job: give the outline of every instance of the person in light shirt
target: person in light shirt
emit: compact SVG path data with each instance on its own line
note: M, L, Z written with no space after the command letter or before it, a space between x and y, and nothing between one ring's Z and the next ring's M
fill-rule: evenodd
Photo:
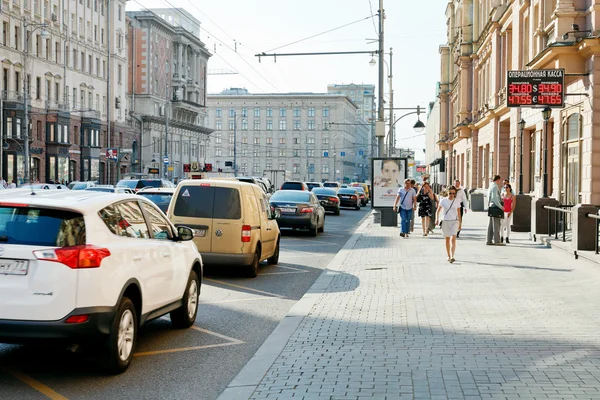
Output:
M447 191L448 195L449 196L441 199L436 214L436 225L442 220L442 230L445 240L445 245L448 258L447 261L451 263L455 262L456 240L457 233L461 228L462 222L462 218L459 212L460 205L456 198L457 190L454 186L450 186Z
M404 182L404 187L399 189L393 205L393 211L400 213L401 221L401 229L400 236L407 238L409 237L410 224L416 207L416 194L413 188L412 188L410 179L406 179Z
M467 207L466 209L467 201L466 194L464 188L461 188L461 184L460 180L456 179L454 183L455 183L454 187L455 187L457 192L456 197L456 201L460 204L460 208L459 210L461 217L461 221L463 216L467 213ZM460 229L459 229L456 236L458 238L460 234Z

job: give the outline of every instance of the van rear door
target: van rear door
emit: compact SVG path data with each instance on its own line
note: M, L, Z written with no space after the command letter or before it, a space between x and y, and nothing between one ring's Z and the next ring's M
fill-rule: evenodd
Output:
M242 194L239 185L229 187L225 184L222 186L214 188L213 225L214 233L213 231L211 250L212 253L237 254L247 253L248 252L244 245L248 246L249 242L242 242L242 228L245 223L250 225L250 221L242 221L242 209L244 201L242 201Z
M174 195L174 206L168 210L170 219L175 226L184 225L194 229L194 241L200 253L206 252L211 252L212 243L212 239L214 235L213 222L213 212L215 196L215 187L210 186L210 184L197 185L181 185Z

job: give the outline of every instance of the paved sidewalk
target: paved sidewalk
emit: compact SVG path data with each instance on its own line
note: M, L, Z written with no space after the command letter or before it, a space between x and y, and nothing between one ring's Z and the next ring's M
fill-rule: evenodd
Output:
M513 233L510 246L485 246L487 216L482 213L469 213L465 219L454 264L448 264L439 228L434 236L420 237L420 224L415 224L415 234L408 239L399 238L398 229L382 227L368 219L332 262L308 293L300 300L220 398L225 399L495 399L600 399L600 268L584 260L575 260L566 253L531 242L527 233Z

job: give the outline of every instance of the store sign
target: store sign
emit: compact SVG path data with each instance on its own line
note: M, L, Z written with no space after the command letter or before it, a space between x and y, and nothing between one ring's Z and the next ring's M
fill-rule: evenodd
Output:
M115 148L108 148L106 151L106 158L110 160L117 160L118 156L118 150Z
M148 171L149 174L159 174L159 169L157 168L149 168Z
M507 82L507 107L556 107L560 108L564 107L564 69L552 69L550 70L534 70L508 71Z

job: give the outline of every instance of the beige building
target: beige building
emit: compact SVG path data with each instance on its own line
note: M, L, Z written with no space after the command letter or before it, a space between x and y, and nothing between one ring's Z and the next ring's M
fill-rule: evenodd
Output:
M44 181L98 180L102 182L114 181L116 164L105 157L107 147L131 147L133 139L126 123L126 60L127 54L125 0L24 0L26 1L2 1L0 48L2 113L2 141L5 148L1 150L1 173L5 179L22 181L24 176L24 147L25 127L29 125L30 153L30 179ZM132 166L130 160L124 164L127 170ZM27 99L27 116L24 110Z
M600 18L600 0L452 0L446 8L448 37L447 44L440 47L441 59L440 125L438 146L445 151L448 178L459 177L469 189L487 189L494 174L509 178L517 194L519 189L521 168L523 191L537 199L543 195L544 164L548 167L548 195L563 204L600 204L600 113L594 112L596 93L594 89L600 81L600 76L596 75L595 57L600 54L597 22ZM543 120L541 108L506 108L506 87L507 71L565 68L565 107L553 108L548 121ZM521 148L519 123L525 121Z

